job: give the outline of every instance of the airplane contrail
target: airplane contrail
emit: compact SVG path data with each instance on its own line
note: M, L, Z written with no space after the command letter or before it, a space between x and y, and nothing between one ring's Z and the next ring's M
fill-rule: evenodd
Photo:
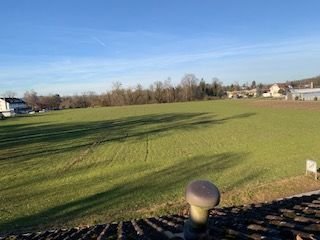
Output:
M98 38L93 36L92 35L92 39L96 41L97 43L103 47L106 47L106 44Z

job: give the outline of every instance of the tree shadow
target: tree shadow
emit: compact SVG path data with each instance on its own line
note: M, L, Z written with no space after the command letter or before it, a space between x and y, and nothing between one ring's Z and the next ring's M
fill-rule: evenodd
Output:
M114 187L87 197L68 202L64 204L55 206L33 215L18 218L0 224L0 230L5 231L22 231L40 229L56 226L66 225L78 218L89 216L95 216L100 215L99 220L105 222L121 218L121 214L127 211L133 211L136 205L143 207L141 204L147 207L169 201L173 193L179 196L184 196L184 189L188 182L195 179L209 179L213 181L226 170L239 164L248 155L245 153L225 153L208 156L198 156L180 160L171 165L159 170L150 171L146 174L137 178L130 179L130 181L122 183ZM91 184L98 182L94 178L90 180ZM258 173L250 178L256 178L260 176Z
M207 113L169 113L138 116L111 120L57 124L51 124L44 122L33 124L25 124L2 126L0 130L0 153L6 153L0 156L0 167L8 163L19 164L37 157L42 157L87 149L93 150L96 146L113 142L134 141L143 139L147 136L152 137L166 136L176 131L195 130L226 123L231 120L251 117L254 113L239 114L223 118ZM134 209L135 202L156 203L160 201L154 199L158 197L168 199L168 192L178 192L183 196L184 186L191 180L197 178L210 177L212 181L216 171L223 171L238 164L244 158L245 154L226 153L209 156L199 156L191 158L185 158L173 164L158 171L148 169L148 173L143 176L90 196L50 208L33 215L17 218L0 224L0 230L15 230L53 226L63 223L71 222L75 219L88 215L94 215L106 213L105 217L99 218L108 221L113 220L107 209L115 209L119 211L117 219L128 205ZM0 190L3 194L5 190L24 187L43 180L57 179L57 172L49 172L44 176L34 176L30 179L5 188L1 186ZM76 174L85 169L86 165L72 169L68 169L69 173ZM35 194L41 194L45 195L51 191L49 188L46 192L35 192ZM129 169L128 172L142 171L139 169ZM79 181L83 187L91 187ZM89 184L94 183L96 179L91 179Z
M169 114L159 114L130 117L112 120L85 122L80 122L61 124L50 124L46 123L11 125L1 127L0 132L0 149L6 154L0 155L0 161L16 161L20 162L29 160L39 156L63 153L90 147L109 142L117 142L134 140L138 140L147 136L170 134L172 131L181 130L192 130L207 127L213 125L222 124L228 121L239 118L246 118L255 114L253 113L246 113L224 118L218 118L214 115L206 113L173 113Z

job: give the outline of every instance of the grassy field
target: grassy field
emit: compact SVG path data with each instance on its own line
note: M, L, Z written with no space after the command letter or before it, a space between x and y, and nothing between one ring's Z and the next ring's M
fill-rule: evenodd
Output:
M50 112L42 114L8 119L0 122L0 232L51 227L82 225L177 212L185 208L184 195L184 188L189 181L195 179L210 179L223 191L222 205L237 204L256 199L266 200L275 192L282 194L287 193L283 189L291 188L295 191L306 190L317 187L309 178L304 177L305 162L308 158L318 160L320 155L320 104L313 108L285 106L279 102L237 101L230 100L122 107L81 109Z

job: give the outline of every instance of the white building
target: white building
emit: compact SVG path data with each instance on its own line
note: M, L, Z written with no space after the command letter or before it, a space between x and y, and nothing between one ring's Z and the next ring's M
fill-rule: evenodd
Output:
M262 96L266 98L271 97L272 97L271 92L269 91L262 94Z
M0 112L6 117L12 116L16 114L17 113L26 113L28 108L26 104L22 99L16 98L0 98Z
M232 91L227 91L227 95L229 99L234 98L245 98L256 97L257 95L257 89L252 89L248 90L244 89L246 90Z
M262 94L264 98L265 97L280 98L284 97L285 96L281 93L280 89L281 90L285 91L284 90L283 86L282 88L277 84L273 84L269 89L269 91Z
M290 89L290 93L287 94L287 100L310 100L308 101L320 100L320 88L307 88L305 89Z

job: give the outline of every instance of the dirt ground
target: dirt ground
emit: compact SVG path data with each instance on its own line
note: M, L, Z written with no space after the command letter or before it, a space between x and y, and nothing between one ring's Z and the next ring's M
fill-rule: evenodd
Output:
M320 111L320 100L319 102L315 101L296 101L276 100L257 100L255 101L248 101L248 104L252 106L261 107L275 108L282 109L289 109L287 108L293 109L297 109L310 110L315 111L313 110Z

